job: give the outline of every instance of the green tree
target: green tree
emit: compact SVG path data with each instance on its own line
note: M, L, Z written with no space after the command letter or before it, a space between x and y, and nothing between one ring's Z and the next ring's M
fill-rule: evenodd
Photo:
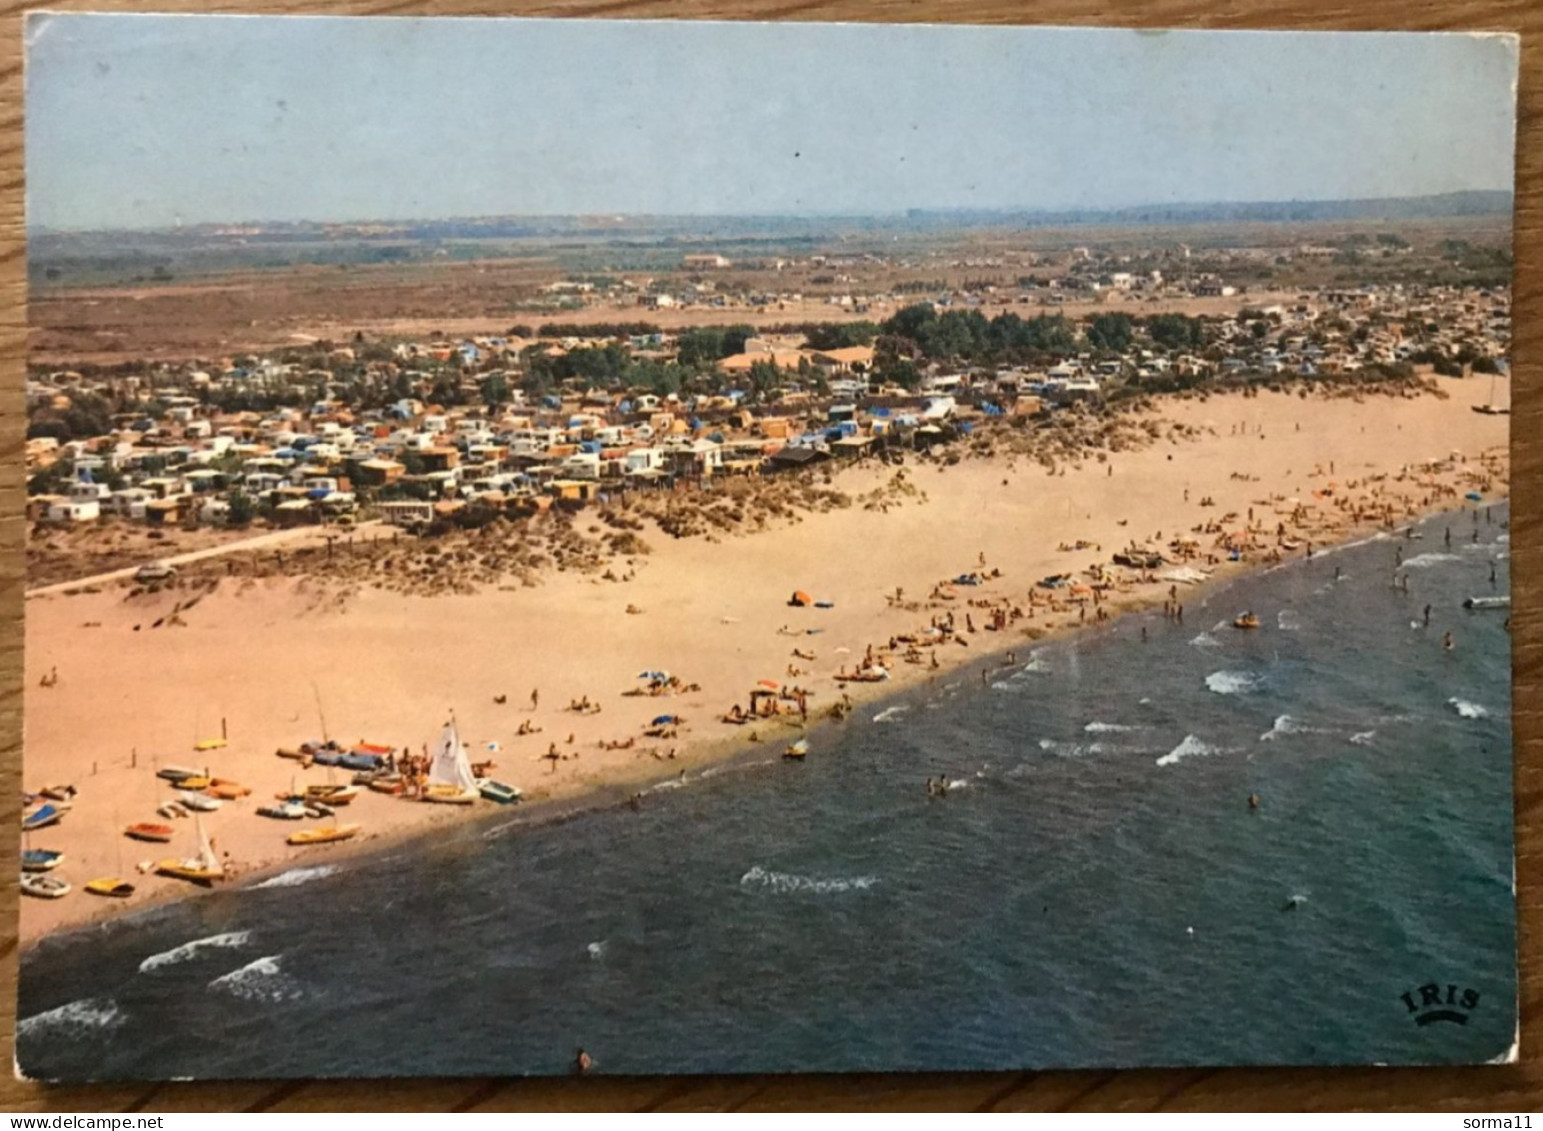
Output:
M1204 324L1201 319L1188 317L1182 314L1171 313L1154 315L1147 320L1146 330L1153 343L1161 348L1176 351L1200 349L1204 344Z
M1118 353L1122 353L1130 347L1134 336L1134 322L1129 315L1122 313L1107 313L1094 316L1086 332L1087 340L1095 349Z
M682 331L677 340L677 361L683 366L690 368L701 368L712 364L733 352L725 349L725 333L721 328L701 327ZM740 343L743 348L743 338Z
M253 521L256 511L255 504L251 497L241 490L232 490L228 497L228 524L234 527L243 528L249 525Z
M481 384L480 393L485 403L490 408L495 410L509 402L510 396L508 381L502 373L492 373L485 377Z

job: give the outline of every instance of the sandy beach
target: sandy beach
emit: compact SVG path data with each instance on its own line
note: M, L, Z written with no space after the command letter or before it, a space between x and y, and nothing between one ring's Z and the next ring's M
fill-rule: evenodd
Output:
M732 727L720 718L762 681L805 688L811 723L847 694L857 705L993 652L1027 651L1034 638L1087 626L1132 607L1194 600L1195 587L1167 580L1113 584L1097 604L1069 605L1064 592L1031 589L1047 574L1082 574L1131 542L1162 550L1179 534L1200 544L1193 568L1210 570L1218 533L1252 529L1258 549L1214 567L1213 579L1260 565L1283 525L1294 556L1378 525L1388 504L1398 517L1455 506L1485 478L1488 501L1506 495L1508 418L1470 411L1489 399L1490 381L1439 381L1446 396L1325 398L1266 392L1157 401L1154 443L1056 469L998 454L946 466L908 461L893 505L810 512L750 534L675 539L646 528L651 553L617 563L614 582L595 571L544 572L536 586L503 585L468 594L419 596L364 587L336 601L319 581L290 577L231 579L195 602L176 589L130 597L129 585L28 598L25 787L72 783L79 792L63 824L33 835L32 846L62 850L75 892L60 901L24 900L22 939L199 889L135 871L139 863L192 853L192 821L179 821L172 845L136 844L121 833L174 795L153 769L170 764L198 766L254 790L202 820L241 874L313 864L466 815L466 811L364 792L339 818L365 827L350 845L289 849L283 840L299 823L257 818L255 805L328 774L273 754L320 736L423 750L453 709L473 759L492 758L496 778L522 787L527 803L639 788L743 748L753 733L779 754L798 730L798 713ZM833 485L854 498L895 484L896 468L867 464L838 471ZM109 874L128 878L139 888L128 901L102 901L80 890L88 879ZM947 644L889 651L890 638L914 634L953 614ZM860 667L870 646L888 662L889 680L839 684L837 675ZM629 695L649 670L670 672L690 691L664 696ZM670 713L684 719L672 737L645 737L651 719ZM1457 453L1462 457L1441 473L1400 472ZM224 726L227 747L195 754L194 742L219 736ZM937 589L939 583L977 571L983 584ZM832 607L789 607L796 590ZM565 709L583 697L600 708L593 714ZM991 603L1007 621L993 632Z

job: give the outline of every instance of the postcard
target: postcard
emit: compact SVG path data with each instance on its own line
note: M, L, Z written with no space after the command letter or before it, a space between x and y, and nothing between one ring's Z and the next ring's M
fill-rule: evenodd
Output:
M801 1072L1509 1062L1517 1057L1508 458L1516 39L1507 35L1183 32L910 25L110 15L33 14L27 32L26 690L17 1071L40 1080Z

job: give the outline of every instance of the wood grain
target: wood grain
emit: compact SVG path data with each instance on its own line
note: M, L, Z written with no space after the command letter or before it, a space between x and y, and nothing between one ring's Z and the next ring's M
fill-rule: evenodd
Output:
M529 15L1061 24L1328 29L1509 30L1523 33L1517 183L1513 448L1514 702L1523 1061L1513 1066L1452 1069L1230 1070L705 1078L347 1081L57 1087L0 1079L0 1109L25 1111L372 1110L1133 1110L1539 1110L1543 1102L1543 806L1543 587L1534 569L1543 546L1543 400L1537 387L1543 355L1543 8L1536 0L1149 0L1117 6L1097 0L1041 0L1033 5L1004 0L754 0L518 0L501 9L477 0L257 0L239 5L161 0L162 11L424 15ZM4 2L0 4L0 442L0 795L7 799L0 852L16 858L22 700L24 261L21 19L36 4ZM17 958L15 873L0 869L0 1036L8 1051L14 1035ZM141 10L133 0L46 4L52 10Z

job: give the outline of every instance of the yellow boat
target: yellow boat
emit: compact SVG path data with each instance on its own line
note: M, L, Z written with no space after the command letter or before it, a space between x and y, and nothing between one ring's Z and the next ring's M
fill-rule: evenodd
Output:
M422 801L451 804L471 804L479 799L480 793L452 784L431 784L426 786L422 794Z
M199 845L198 855L184 859L170 859L159 861L153 871L158 875L185 880L207 886L227 878L225 868L216 856L200 821L195 814L195 820Z
M308 785L305 790L306 801L318 801L328 805L336 806L347 805L359 795L360 791L358 787L350 785L317 784L319 785Z
M112 898L126 898L134 892L135 888L133 884L117 878L108 877L95 879L87 882L84 886L85 891L94 895Z
M289 845L297 846L323 844L350 839L357 835L362 828L358 823L348 825L302 830L292 834L285 839Z
M206 790L212 783L213 779L207 776L200 775L183 779L175 783L176 788L184 790L195 791Z
M213 778L206 791L209 795L224 800L233 800L250 795L253 790L241 784L227 779Z
M221 737L217 739L206 739L195 742L194 749L201 752L221 749L227 747L227 741Z

